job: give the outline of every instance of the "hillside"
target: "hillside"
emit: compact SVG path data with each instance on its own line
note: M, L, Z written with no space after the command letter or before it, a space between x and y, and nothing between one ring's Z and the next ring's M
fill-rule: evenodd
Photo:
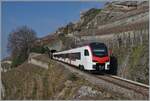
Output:
M116 58L117 70L117 75L121 77L122 77L143 83L148 84L149 82L149 75L148 71L149 71L148 59L149 49L148 50L149 44L148 45L149 39L149 22L149 8L148 1L115 1L113 2L108 2L103 9L94 9L92 8L86 11L82 12L81 13L80 20L74 24L72 32L66 33L68 31L65 31L67 26L63 28L61 28L61 30L56 31L55 36L56 34L55 39L59 40L62 42L61 46L61 50L69 49L72 48L95 41L105 43L109 49L113 51L112 55ZM57 51L57 48L50 47L52 48L49 49L56 49Z
M87 99L127 99L118 94L114 94L111 92L109 92L104 89L94 85L75 74L72 73L61 65L59 65L55 62L49 59L49 68L47 69L42 68L35 65L30 64L26 62L21 65L18 67L6 72L2 72L2 78L3 90L2 99L13 100L13 99L17 100L26 99L30 100L39 99L37 100L50 99L60 99L65 100L82 99L86 100ZM47 61L47 59L48 59L46 55L42 55L39 57L41 57Z

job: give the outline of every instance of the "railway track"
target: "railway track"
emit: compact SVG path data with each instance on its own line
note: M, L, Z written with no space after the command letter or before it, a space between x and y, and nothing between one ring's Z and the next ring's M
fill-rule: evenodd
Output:
M142 100L146 100L149 99L149 86L144 84L133 81L119 77L117 76L105 74L103 75L97 75L96 73L96 75L86 72L86 71L84 72L71 65L67 64L63 62L63 63L61 62L57 62L60 64L64 66L72 72L79 74L81 76L90 82L103 88L107 90L112 92L119 93L130 99Z
M102 79L106 81L114 84L124 88L127 89L128 89L141 94L144 96L148 96L147 97L149 96L149 86L144 84L133 81L126 79L116 76L105 74L105 77L103 74L102 76L100 75L95 76L100 79Z

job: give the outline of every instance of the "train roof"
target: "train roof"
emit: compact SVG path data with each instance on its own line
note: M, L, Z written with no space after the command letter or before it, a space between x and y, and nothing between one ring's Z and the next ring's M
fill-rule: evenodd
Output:
M86 46L93 46L98 45L107 46L103 43L97 42L92 42L90 43L85 44L75 47L74 47L70 49L63 50L59 51L55 51L57 52L61 52L74 49L76 48L80 48ZM54 53L55 53L56 52L54 52Z
M103 43L97 42L93 42L88 45L106 45Z

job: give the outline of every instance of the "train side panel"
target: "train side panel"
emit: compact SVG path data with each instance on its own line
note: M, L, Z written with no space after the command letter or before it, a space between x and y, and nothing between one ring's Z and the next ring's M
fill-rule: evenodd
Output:
M71 64L78 67L79 66L83 66L85 70L93 70L92 65L92 54L89 47L87 46L83 46L85 47L81 47L79 48L73 49L66 51L65 51L54 53L54 55L65 54L80 53L80 59L76 59L66 58L58 57L58 58L53 56L54 59L65 62L66 63ZM88 55L86 57L85 54L85 50L88 51Z

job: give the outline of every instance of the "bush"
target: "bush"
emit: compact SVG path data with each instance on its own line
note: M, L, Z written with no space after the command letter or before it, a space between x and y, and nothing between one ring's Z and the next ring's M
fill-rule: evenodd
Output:
M10 66L15 67L23 63L28 57L28 55L22 52L22 53L19 54L21 55L15 56L12 60L12 65ZM44 54L42 53L48 53L49 49L42 46L38 46L38 47L31 48L30 52L40 53Z
M30 28L26 27L28 26L23 26L21 27L20 27L16 29L11 32L10 33L8 37L8 47L7 47L9 52L11 53L12 61L12 66L15 67L19 65L25 61L28 57L32 46L33 46L33 44L37 38L36 36L36 32Z
M42 53L48 53L49 49L42 46L38 46L33 48L32 47L31 52L40 53L44 54Z
M10 66L15 67L23 63L26 59L27 58L22 55L15 57L12 62L12 65Z

